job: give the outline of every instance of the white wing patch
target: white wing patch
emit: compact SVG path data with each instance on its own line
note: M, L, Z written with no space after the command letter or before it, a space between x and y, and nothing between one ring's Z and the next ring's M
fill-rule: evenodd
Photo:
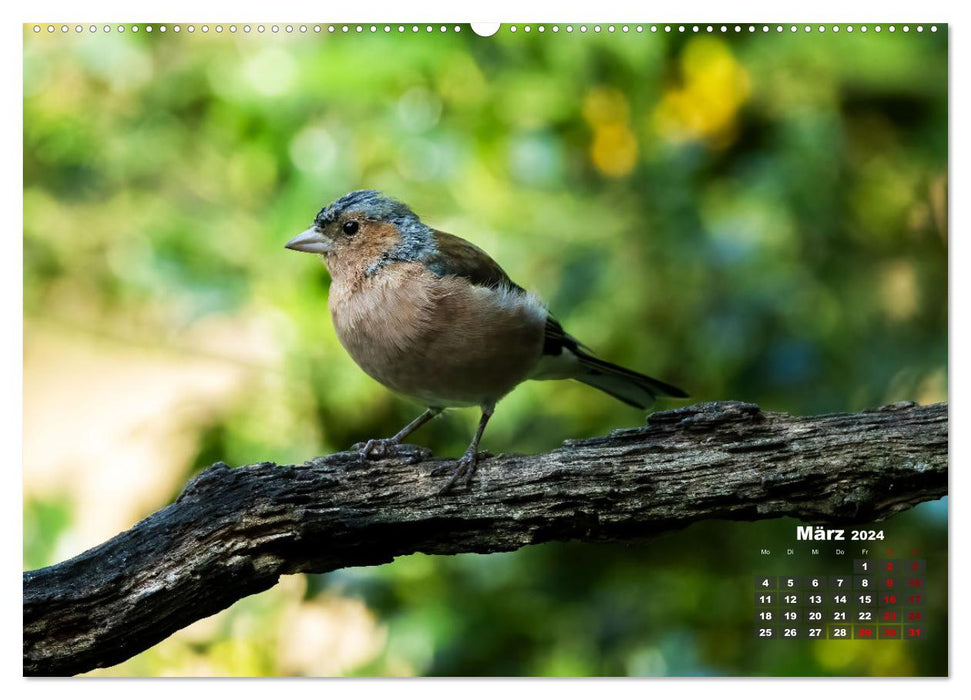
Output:
M547 308L539 298L532 293L500 284L497 288L488 288L491 301L501 308L523 312L540 323L545 324L548 313Z
M559 355L543 355L530 376L533 380L552 380L573 378L582 373L582 366L577 356L570 350L564 347Z

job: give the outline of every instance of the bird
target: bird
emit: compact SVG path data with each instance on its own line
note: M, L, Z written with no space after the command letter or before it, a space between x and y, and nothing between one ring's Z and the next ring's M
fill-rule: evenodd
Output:
M480 459L479 443L498 402L523 381L575 379L638 409L648 409L659 396L683 398L688 395L680 388L594 356L588 347L566 332L537 296L512 281L500 265L479 247L455 235L429 227L404 203L373 189L350 191L319 210L310 227L284 244L289 249L321 256L331 278L328 305L337 337L346 351L363 371L389 389L426 407L425 411L392 437L371 439L360 446L360 459L379 458L399 449L409 435L448 408L478 407L482 413L472 441L457 462L434 470L433 474L451 473L441 494L462 482L467 488Z

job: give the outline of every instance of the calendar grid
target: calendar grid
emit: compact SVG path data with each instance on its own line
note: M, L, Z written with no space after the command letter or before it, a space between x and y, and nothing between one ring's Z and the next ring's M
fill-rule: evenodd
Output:
M839 574L791 576L785 575L755 575L755 633L758 638L765 639L919 640L925 637L925 617L926 559L854 559L852 572Z

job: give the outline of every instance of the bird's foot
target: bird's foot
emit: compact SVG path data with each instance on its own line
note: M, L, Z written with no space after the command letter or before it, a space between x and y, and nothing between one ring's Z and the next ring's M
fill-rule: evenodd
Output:
M404 457L407 464L416 464L431 456L431 449L411 444L402 443L394 438L377 438L353 444L352 449L358 451L359 461L363 464L368 459L379 459L393 457Z
M450 478L439 491L440 495L446 493L460 482L467 487L477 467L479 460L492 456L490 452L466 451L456 463L442 465L432 470L431 476L439 476L445 474L450 474Z

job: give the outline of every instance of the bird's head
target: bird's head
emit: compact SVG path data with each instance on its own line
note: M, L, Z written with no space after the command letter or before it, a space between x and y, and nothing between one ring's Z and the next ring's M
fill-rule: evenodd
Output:
M372 190L357 190L344 195L320 210L316 216L312 226L286 243L286 247L293 250L321 255L333 276L354 272L372 275L393 261L420 261L434 249L432 232L407 205Z

